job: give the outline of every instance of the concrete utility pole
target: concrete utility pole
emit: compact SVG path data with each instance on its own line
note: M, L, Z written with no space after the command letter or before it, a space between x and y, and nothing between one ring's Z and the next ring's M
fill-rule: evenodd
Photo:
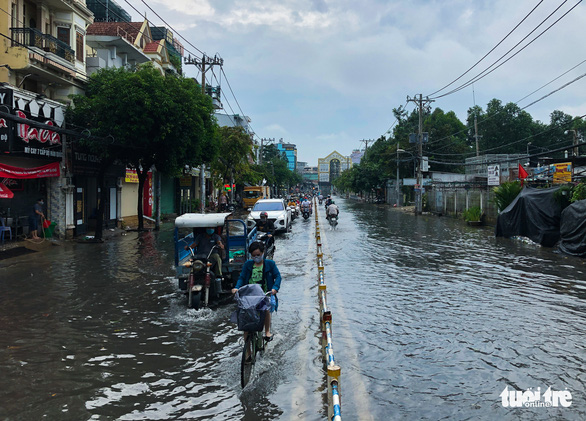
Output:
M421 93L418 97L417 95L413 98L407 97L407 102L413 102L417 104L419 110L418 139L418 154L417 177L416 200L416 214L422 214L422 191L423 187L422 168L421 166L422 162L422 155L423 133L423 107L429 103L434 102L427 97L424 99Z
M478 134L477 121L477 116L475 112L474 118L474 122L475 134L474 136L476 144L476 155L478 158L479 154L479 138L482 138L482 136Z
M362 139L364 140L360 140L360 142L365 144L364 154L363 157L366 158L368 146L368 143L374 141L371 139Z
M186 64L191 64L196 66L201 73L202 80L201 78L202 93L206 95L205 73L216 65L222 66L224 60L216 55L213 58L209 57L204 54L201 59L197 58L187 57L184 62ZM202 164L200 168L200 212L205 214L205 201L206 197L205 186L205 164Z

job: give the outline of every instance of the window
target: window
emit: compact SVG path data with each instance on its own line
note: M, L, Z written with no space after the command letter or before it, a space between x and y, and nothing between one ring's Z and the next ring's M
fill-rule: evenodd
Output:
M258 203L254 206L253 211L280 211L284 210L283 203L279 202L262 202L260 203L256 202Z
M13 28L19 27L18 26L18 18L17 5L14 3L12 3L11 16L12 19L11 24Z
M58 27L57 30L57 38L61 41L65 43L70 46L71 45L70 32L70 28L64 27Z
M82 33L76 32L76 59L79 61L84 62L84 38Z

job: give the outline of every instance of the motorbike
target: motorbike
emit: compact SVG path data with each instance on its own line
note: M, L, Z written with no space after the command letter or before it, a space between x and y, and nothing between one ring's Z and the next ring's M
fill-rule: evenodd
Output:
M201 303L203 297L203 306L207 307L209 303L211 289L211 296L217 298L222 290L221 282L222 278L216 278L212 270L213 263L210 259L211 254L217 249L217 246L213 246L208 255L202 254L195 254L193 249L189 247L191 259L183 265L190 268L187 285L188 308L200 309Z
M310 214L308 210L303 210L303 217L306 221L309 218Z
M265 245L265 249L263 257L272 260L274 256L275 249L276 249L274 241L274 236L270 237L268 237L268 233L260 232L257 236L257 241L261 242Z
M335 230L338 224L338 216L330 216L328 219L330 225L330 229L333 230Z

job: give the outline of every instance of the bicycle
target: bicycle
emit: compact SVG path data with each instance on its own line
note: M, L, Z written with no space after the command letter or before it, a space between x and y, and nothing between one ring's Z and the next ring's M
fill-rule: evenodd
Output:
M263 354L266 347L266 342L261 332L264 330L264 321L265 316L264 311L261 314L261 325L263 328L261 331L245 331L245 336L246 336L242 353L241 362L241 387L243 388L247 385L254 370L254 366L256 362L256 357L257 353ZM265 294L265 296L269 296L271 292L270 291Z

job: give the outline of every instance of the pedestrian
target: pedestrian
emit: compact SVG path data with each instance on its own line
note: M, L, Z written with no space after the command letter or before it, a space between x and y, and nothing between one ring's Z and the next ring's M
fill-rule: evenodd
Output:
M239 194L240 193L236 193L235 200L236 202L240 207L241 203L241 198Z
M220 205L220 212L225 211L227 207L227 197L225 193L226 192L222 192L222 196L221 194L219 201Z
M37 240L41 238L38 235L38 229L45 217L43 210L44 200L43 198L39 198L32 208L32 212L29 216L29 228L32 239Z

